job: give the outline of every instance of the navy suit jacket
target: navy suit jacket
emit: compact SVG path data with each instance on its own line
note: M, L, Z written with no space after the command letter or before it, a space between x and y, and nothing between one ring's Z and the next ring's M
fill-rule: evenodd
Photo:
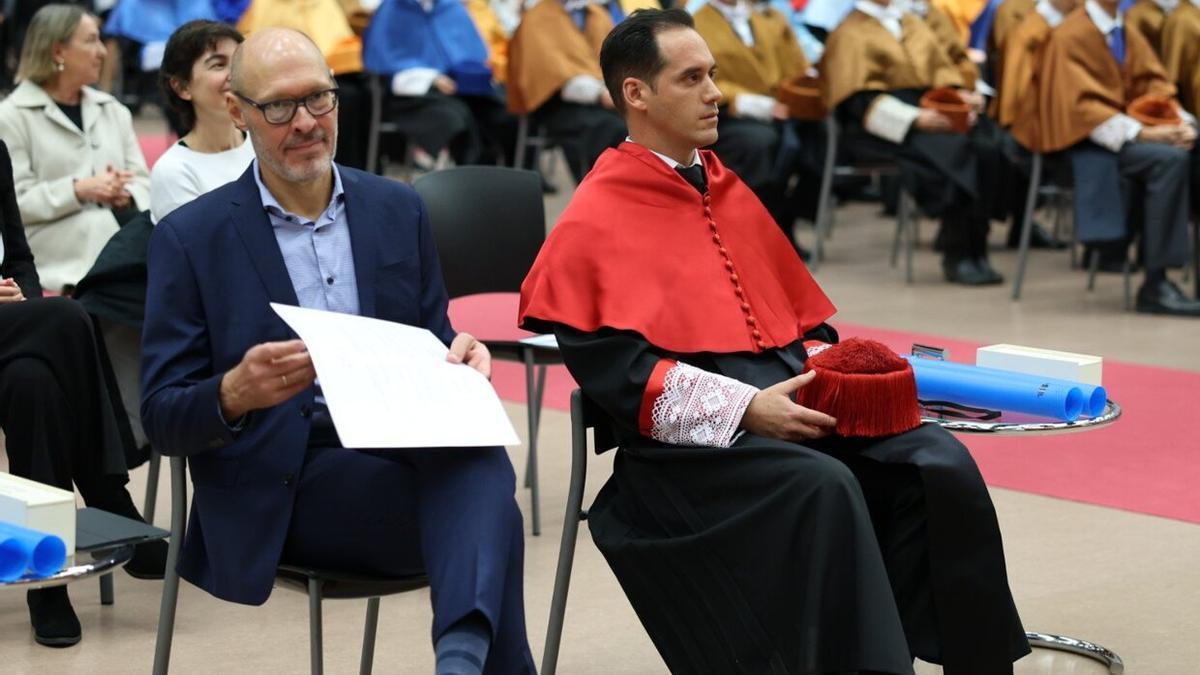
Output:
M297 338L267 303L299 304L256 184L252 166L236 181L215 190L174 211L158 224L150 239L142 369L142 421L151 444L166 456L188 456L195 493L179 564L180 575L219 598L260 605L269 596L291 518L297 480L304 462L314 396L312 388L273 408L250 412L239 432L230 431L219 411L218 392L221 378L256 344ZM447 316L447 298L426 209L414 190L400 183L340 165L362 315L427 328L449 345L454 335Z

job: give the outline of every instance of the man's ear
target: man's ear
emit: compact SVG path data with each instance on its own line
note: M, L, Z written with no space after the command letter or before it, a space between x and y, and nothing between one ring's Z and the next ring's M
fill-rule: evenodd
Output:
M240 131L246 131L247 126L244 117L243 112L235 95L231 92L226 92L225 98L227 109L234 124Z
M650 92L649 86L642 80L632 77L627 77L622 83L622 94L627 108L643 111L647 109L648 103L647 99Z

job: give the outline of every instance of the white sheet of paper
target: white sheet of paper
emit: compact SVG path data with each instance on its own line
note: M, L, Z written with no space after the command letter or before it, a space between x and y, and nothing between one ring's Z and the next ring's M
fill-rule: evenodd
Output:
M466 447L500 445L520 445L520 441L493 387L484 376L465 364L451 364L445 361L448 349L427 329L364 317L271 303L272 309L301 337L311 355L330 413L341 442L348 448Z
M557 337L553 334L540 334L522 339L518 342L536 347L552 349L558 349Z

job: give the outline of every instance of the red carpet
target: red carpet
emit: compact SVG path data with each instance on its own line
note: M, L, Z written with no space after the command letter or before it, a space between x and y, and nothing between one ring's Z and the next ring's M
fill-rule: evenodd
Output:
M1200 392L1200 373L1195 373L1109 361L1104 365L1104 380L1111 397L1123 406L1124 414L1115 424L1099 430L1037 438L960 436L974 454L989 485L1198 523L1200 521L1200 443L1197 432L1188 426L1196 405L1194 399ZM954 361L973 362L976 343L932 336L837 323L843 337L856 336L874 338L905 354L914 342L948 348ZM456 327L481 336L513 337L515 302L510 299L467 319L467 314L481 311L481 305L468 307L460 301L451 304ZM503 399L519 402L525 401L524 369L520 364L497 362L492 380ZM548 376L545 406L566 411L574 384L564 367L552 367Z
M178 140L174 134L164 134L150 135L146 134L138 136L138 140L148 168L152 168L157 160L172 144Z

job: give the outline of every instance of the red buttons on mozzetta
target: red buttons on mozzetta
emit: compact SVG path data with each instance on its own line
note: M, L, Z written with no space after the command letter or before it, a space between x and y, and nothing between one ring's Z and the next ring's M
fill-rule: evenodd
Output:
M730 280L734 287L734 291L740 302L740 307L745 315L746 324L751 330L751 336L756 346L759 350L765 349L767 345L762 339L761 333L757 328L757 319L753 316L751 306L746 299L744 290L740 283L740 277L735 270L734 264L730 257L727 247L723 246L717 225L713 218L710 203L710 195L704 194L704 214L712 231L712 241L718 248L718 252L724 260L724 266L730 273Z

